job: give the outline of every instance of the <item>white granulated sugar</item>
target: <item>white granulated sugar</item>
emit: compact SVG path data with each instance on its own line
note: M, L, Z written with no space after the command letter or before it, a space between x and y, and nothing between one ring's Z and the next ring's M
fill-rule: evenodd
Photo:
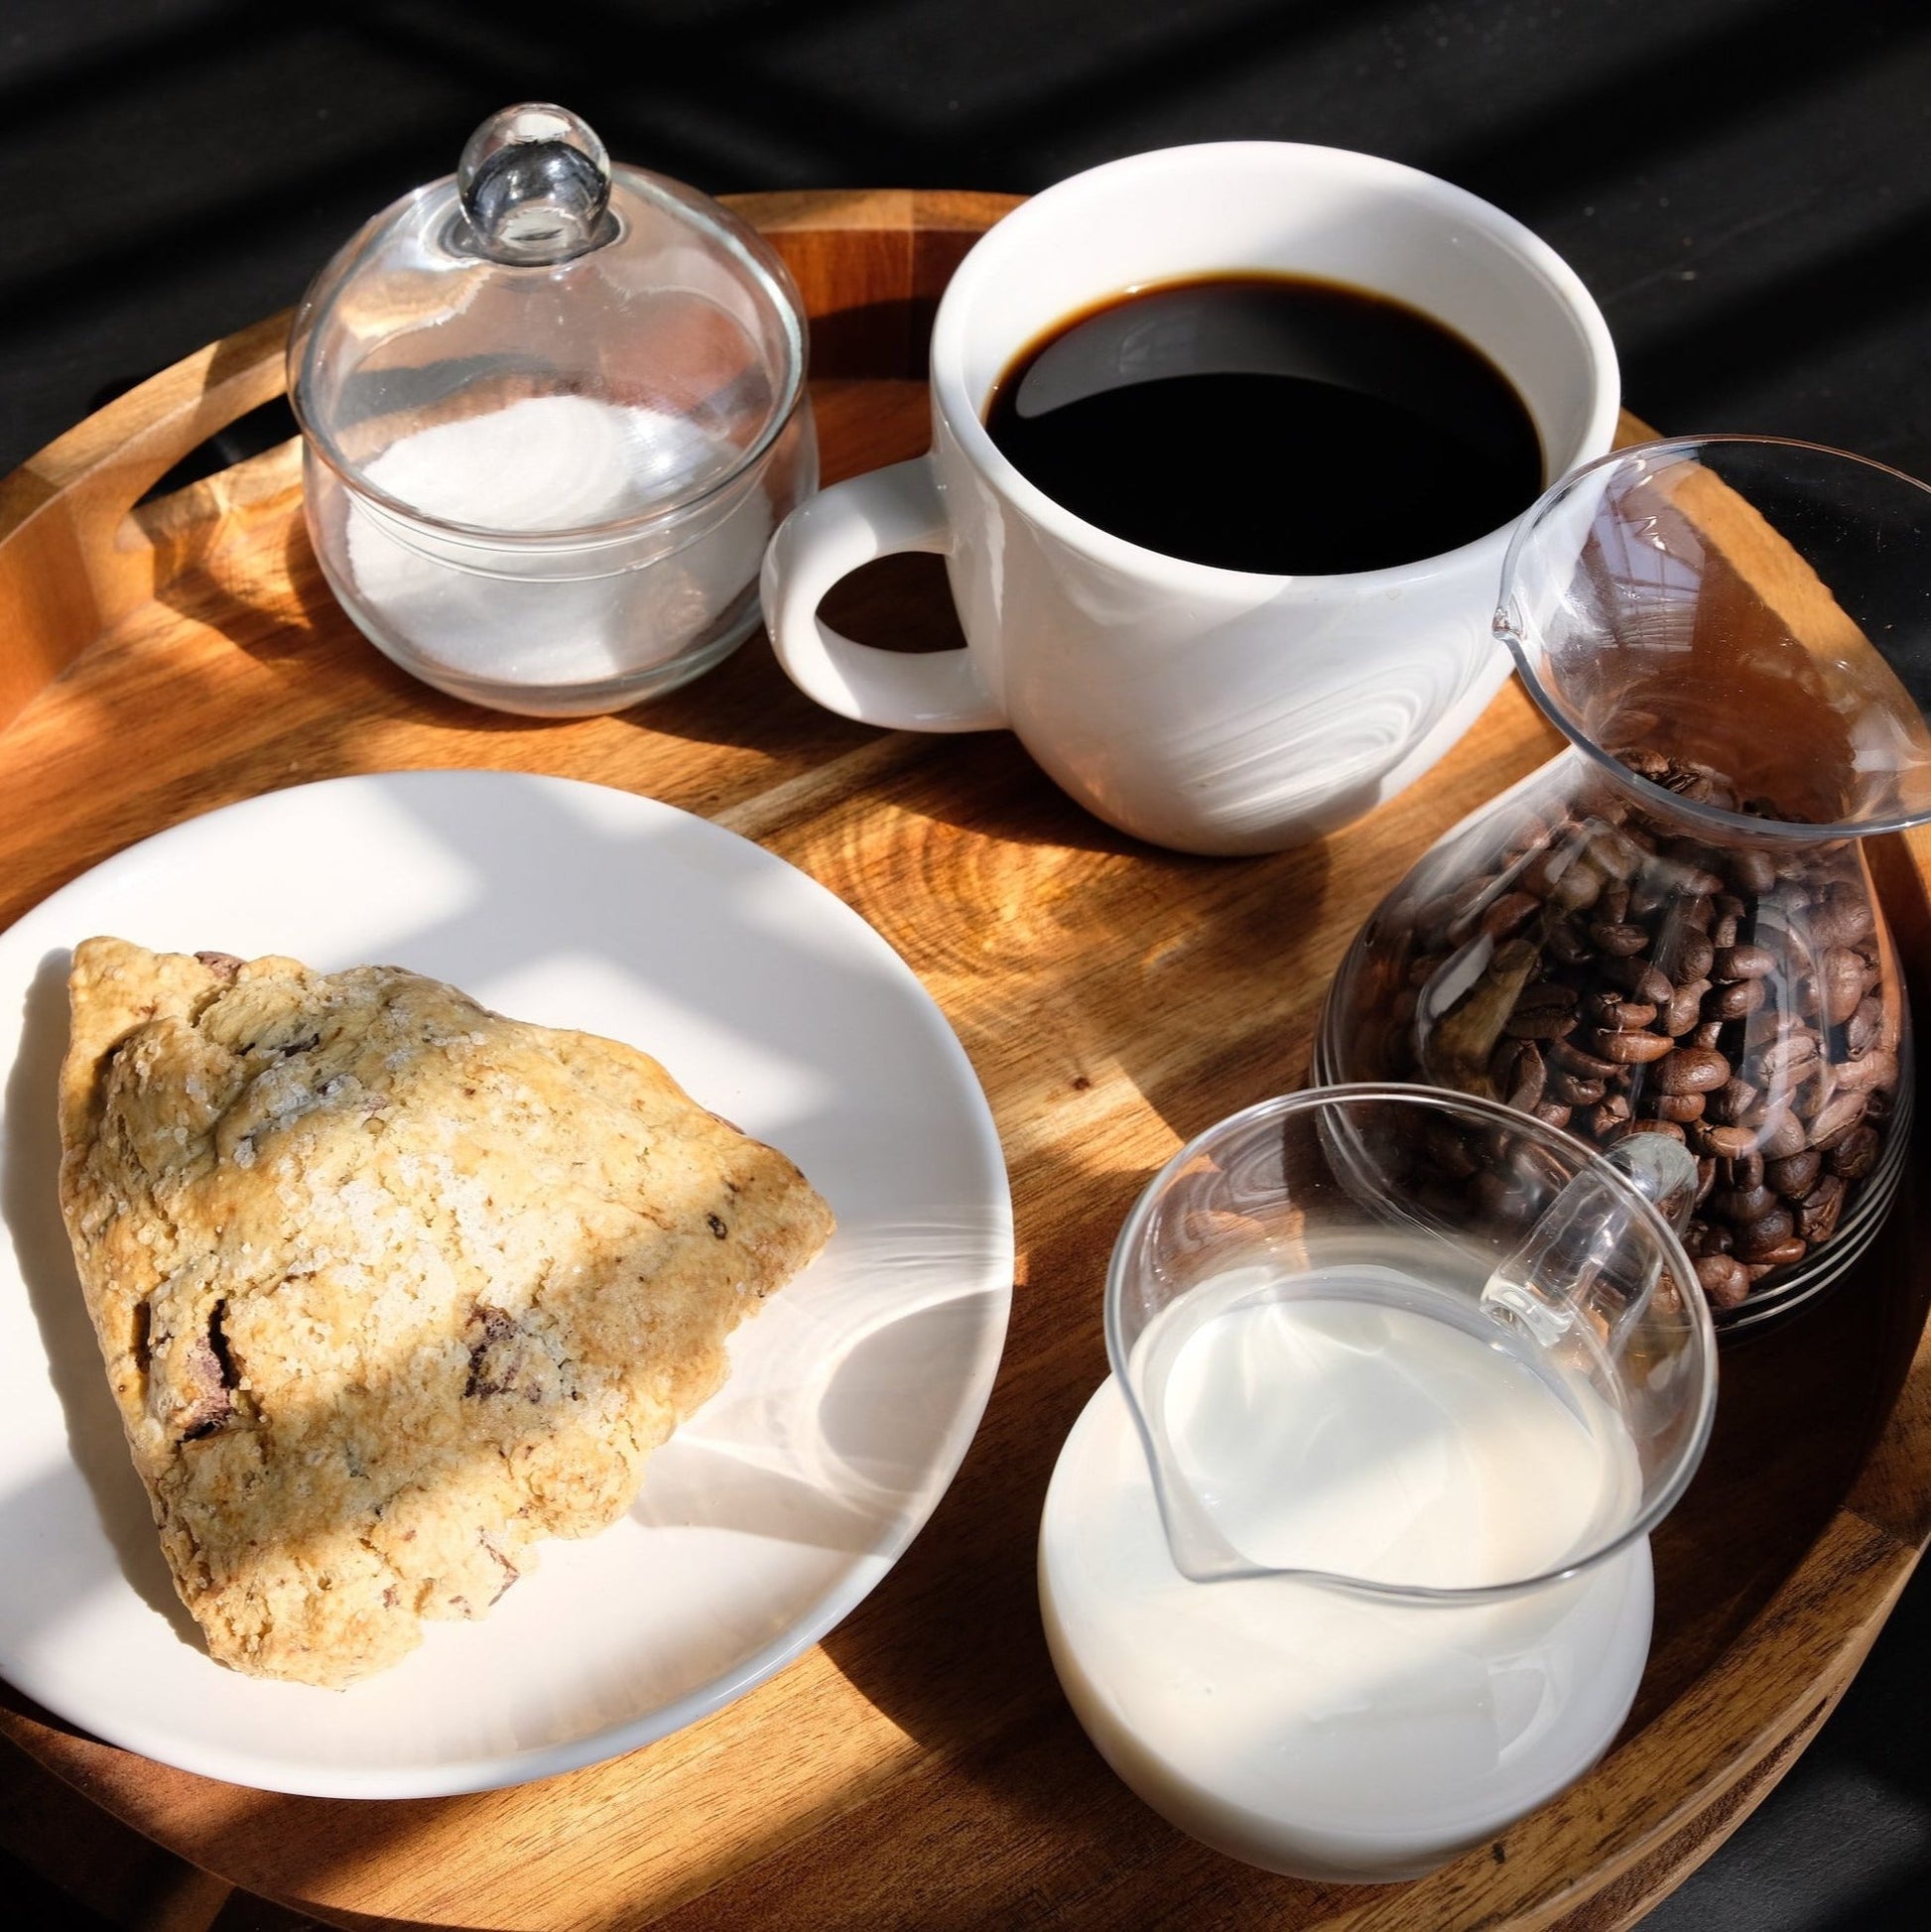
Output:
M669 554L629 570L621 547L580 559L580 569L605 575L537 579L512 575L526 566L514 553L475 552L473 569L416 550L352 501L347 513L347 560L357 592L430 666L492 682L554 688L590 684L648 669L675 656L728 609L754 579L773 524L766 491L753 488L716 524ZM493 413L435 425L400 438L367 465L366 478L382 492L438 520L497 531L540 533L605 525L675 497L695 477L723 473L738 453L686 416L574 396L528 398Z
M498 530L554 532L607 522L638 496L630 457L633 445L648 451L654 441L648 429L630 419L656 416L572 395L525 399L496 412L435 425L402 437L367 465L367 480L389 495L437 519Z

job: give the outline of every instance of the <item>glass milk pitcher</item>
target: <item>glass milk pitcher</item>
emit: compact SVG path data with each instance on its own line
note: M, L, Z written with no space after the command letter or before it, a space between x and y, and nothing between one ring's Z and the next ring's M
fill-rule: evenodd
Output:
M1145 1801L1204 1842L1264 1868L1337 1882L1414 1877L1498 1832L1586 1771L1624 1721L1647 1655L1652 1608L1647 1535L1680 1496L1704 1452L1715 1403L1715 1345L1707 1308L1670 1220L1688 1214L1696 1167L1683 1146L1638 1136L1609 1157L1493 1101L1412 1087L1312 1089L1250 1108L1201 1135L1154 1179L1121 1229L1104 1305L1111 1375L1069 1436L1045 1503L1039 1555L1042 1608L1054 1661L1074 1709L1107 1761Z
M1903 1167L1913 1092L1907 1010L1895 954L1859 840L1931 818L1931 490L1855 456L1792 443L1718 437L1637 447L1585 467L1550 491L1524 521L1508 553L1496 626L1533 698L1573 747L1447 835L1387 897L1356 939L1330 991L1316 1049L1319 1080L1406 1079L1496 1098L1606 1149L1644 1133L1683 1142L1698 1160L1696 1207L1685 1243L1725 1326L1742 1327L1794 1306L1841 1276L1874 1236Z

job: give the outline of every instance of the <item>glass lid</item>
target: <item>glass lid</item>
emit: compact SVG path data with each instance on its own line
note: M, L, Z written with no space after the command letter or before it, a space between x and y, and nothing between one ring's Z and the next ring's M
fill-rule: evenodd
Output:
M311 450L377 509L431 525L448 539L538 538L550 543L613 540L644 520L678 516L745 474L776 440L803 392L806 329L799 297L780 259L754 232L714 201L677 181L609 162L602 143L580 118L558 106L525 103L492 116L467 142L457 174L413 192L371 220L315 278L296 316L289 350L289 394Z

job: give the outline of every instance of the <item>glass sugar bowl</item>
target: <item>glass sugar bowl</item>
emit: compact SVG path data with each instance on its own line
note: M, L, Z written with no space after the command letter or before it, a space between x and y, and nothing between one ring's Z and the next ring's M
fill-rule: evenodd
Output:
M1840 1277L1874 1237L1904 1168L1913 1094L1908 1014L1898 961L1859 840L1931 820L1931 489L1884 466L1810 446L1741 437L1642 445L1588 465L1554 487L1524 520L1508 554L1496 626L1536 702L1572 746L1443 837L1390 893L1356 938L1330 990L1316 1048L1319 1081L1409 1080L1497 1098L1603 1148L1641 1132L1683 1140L1698 1160L1698 1202L1683 1240L1722 1325L1743 1328L1796 1305ZM1443 1145L1443 1184L1480 1191L1507 1185L1469 1144Z
M615 710L679 687L723 660L758 624L757 574L769 534L817 484L817 448L806 386L806 322L798 293L777 254L732 214L692 188L610 162L594 132L564 108L524 104L495 115L469 139L456 175L414 192L369 222L315 279L296 317L289 348L289 392L304 435L308 529L327 583L360 629L398 665L446 693L505 711L554 716Z

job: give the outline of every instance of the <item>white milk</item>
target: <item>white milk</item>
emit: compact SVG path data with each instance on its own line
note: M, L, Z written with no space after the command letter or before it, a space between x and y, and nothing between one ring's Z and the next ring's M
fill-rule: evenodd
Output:
M1392 1605L1288 1577L1193 1584L1174 1568L1131 1411L1112 1379L1095 1394L1070 1436L1046 1499L1038 1564L1049 1646L1071 1703L1105 1759L1142 1798L1195 1837L1253 1864L1320 1879L1412 1877L1491 1835L1572 1781L1606 1748L1627 1711L1646 1656L1652 1604L1648 1548L1641 1542L1578 1577L1496 1605ZM1427 1314L1429 1291L1384 1269L1349 1268L1295 1283L1294 1298L1254 1301L1251 1270L1196 1292L1185 1331L1156 1323L1135 1362L1165 1372L1164 1412L1175 1456L1227 1542L1256 1562L1442 1588L1511 1580L1553 1568L1629 1514L1634 1455L1613 1415L1586 1385L1555 1387L1492 1333L1473 1333ZM1222 1312L1200 1321L1200 1295Z

